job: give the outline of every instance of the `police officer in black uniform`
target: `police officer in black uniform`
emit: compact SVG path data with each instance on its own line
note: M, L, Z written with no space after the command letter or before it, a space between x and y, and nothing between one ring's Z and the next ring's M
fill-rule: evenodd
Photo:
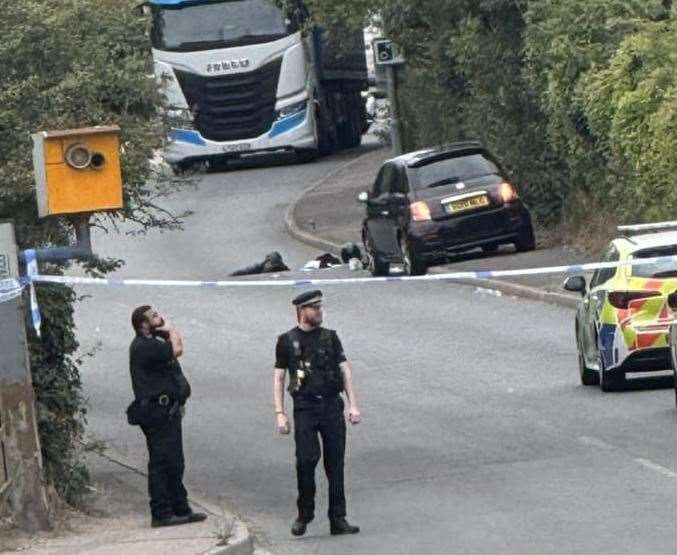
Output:
M177 359L183 352L183 341L177 330L148 305L134 309L131 319L136 335L130 346L130 371L135 400L128 408L127 414L130 424L139 425L145 435L149 454L148 473L148 486L153 527L176 525L202 521L207 518L206 514L193 512L188 504L187 493L183 484L184 462L181 422L186 400L190 394L190 388Z
M336 332L322 327L322 292L316 290L300 294L292 302L296 307L298 325L277 339L274 384L274 399L278 431L284 435L290 432L289 421L284 409L284 393L285 375L289 371L290 381L288 389L294 401L294 434L296 446L296 463L298 494L298 516L292 526L291 533L300 536L306 532L307 524L314 519L315 472L321 453L319 438L322 439L323 462L328 481L330 531L332 535L359 533L359 528L348 523L346 519L346 503L344 489L344 462L346 431L343 400L339 394L344 391L348 405L348 418L352 424L359 424L361 416L355 398L352 381L352 369L347 361L340 341Z

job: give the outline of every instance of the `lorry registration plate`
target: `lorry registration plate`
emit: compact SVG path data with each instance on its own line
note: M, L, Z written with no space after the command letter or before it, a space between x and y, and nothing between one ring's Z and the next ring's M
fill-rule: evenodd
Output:
M223 145L221 149L225 152L242 152L251 150L252 147L250 143L239 143L241 144Z

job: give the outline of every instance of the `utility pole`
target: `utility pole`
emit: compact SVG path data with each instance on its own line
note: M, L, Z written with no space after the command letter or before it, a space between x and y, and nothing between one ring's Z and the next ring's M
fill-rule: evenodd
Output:
M30 368L26 329L25 305L19 288L13 293L0 295L0 516L10 516L19 527L30 532L51 528L50 510L43 480L42 458L36 419L35 400ZM0 280L15 280L19 277L18 254L13 223L0 221ZM9 515L1 514L9 507Z

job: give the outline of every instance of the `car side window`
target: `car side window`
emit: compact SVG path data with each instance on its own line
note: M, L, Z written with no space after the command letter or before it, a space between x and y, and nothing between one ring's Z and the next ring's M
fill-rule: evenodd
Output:
M384 168L381 168L378 174L372 189L371 198L376 198L381 195L381 185L383 180Z
M380 195L387 194L393 192L393 187L395 182L397 178L397 173L395 167L391 164L387 164L389 165L384 166L383 171Z
M606 282L614 277L618 268L607 268L605 269L601 269L596 271L591 282L591 288L596 287ZM612 244L604 257L603 262L617 262L620 258L620 253Z
M408 190L406 179L406 175L404 173L401 169L397 169L392 183L391 192L396 193L407 194Z

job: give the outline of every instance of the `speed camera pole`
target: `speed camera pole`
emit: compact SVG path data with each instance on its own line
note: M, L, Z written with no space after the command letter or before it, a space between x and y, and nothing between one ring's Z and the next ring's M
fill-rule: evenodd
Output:
M392 145L396 155L403 154L403 149L399 116L398 85L398 65L397 64L386 65L387 73L388 94L390 106L390 132Z
M392 146L397 155L402 154L403 149L401 129L399 117L398 84L398 67L405 63L405 59L399 52L397 45L388 39L378 39L373 42L373 50L376 64L386 66L387 84L387 89L390 107L390 130Z

